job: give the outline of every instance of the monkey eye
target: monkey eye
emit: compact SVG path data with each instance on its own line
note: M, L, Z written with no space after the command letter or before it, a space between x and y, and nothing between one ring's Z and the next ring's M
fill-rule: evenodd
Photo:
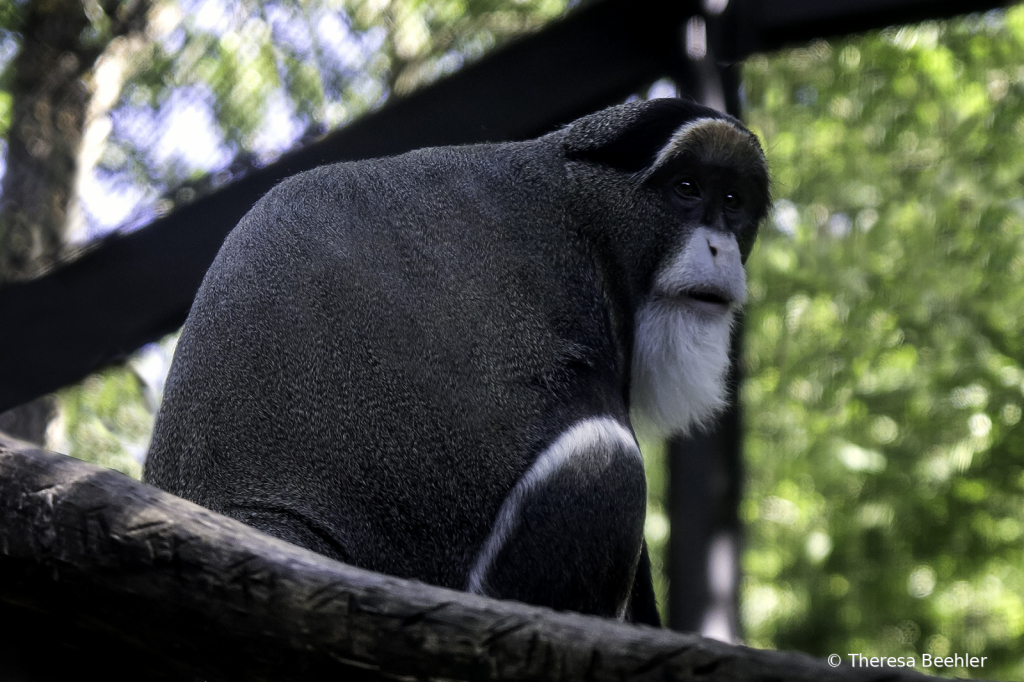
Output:
M736 210L742 207L742 201L740 196L737 192L730 191L725 194L724 201L725 208Z
M700 189L695 180L688 178L683 178L676 183L675 190L679 195L685 198L696 199L701 197Z

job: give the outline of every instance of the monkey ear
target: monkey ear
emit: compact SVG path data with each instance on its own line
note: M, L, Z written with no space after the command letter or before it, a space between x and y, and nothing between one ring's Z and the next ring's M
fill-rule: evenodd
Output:
M637 172L649 167L677 129L688 121L698 118L725 118L722 114L710 108L683 99L656 99L614 107L580 119L563 130L565 153L569 159L603 164L627 172Z

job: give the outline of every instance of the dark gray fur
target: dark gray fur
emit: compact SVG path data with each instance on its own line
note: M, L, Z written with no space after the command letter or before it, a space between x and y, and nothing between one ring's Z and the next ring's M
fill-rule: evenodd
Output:
M537 140L518 143L427 149L391 158L327 166L296 176L270 191L230 234L202 284L177 347L146 468L146 481L296 544L364 568L461 590L506 496L543 450L581 419L607 416L629 426L629 378L634 314L664 257L685 239L694 222L667 199L664 181L643 180L643 172L681 123L722 114L676 99L610 108ZM499 596L611 616L631 589L642 542L646 487L641 465L615 454L612 469L579 478L564 470L528 503L521 532L511 539L490 581ZM656 618L645 555L633 607L643 621ZM765 209L766 195L756 198L741 244L749 244ZM767 177L751 181L763 194Z

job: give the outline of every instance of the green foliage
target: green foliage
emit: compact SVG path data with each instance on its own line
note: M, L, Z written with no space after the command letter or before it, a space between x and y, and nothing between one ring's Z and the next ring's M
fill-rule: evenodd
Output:
M752 58L743 70L748 122L764 142L775 180L776 211L749 263L750 292L742 394L748 431L745 444L749 475L742 515L750 530L744 562L743 619L750 644L819 654L914 655L964 651L989 657L985 668L957 672L1001 679L1024 679L1024 567L1021 556L1024 515L1024 427L1020 424L1024 397L1024 202L1021 198L1024 159L1024 7L942 23L928 23Z
M93 375L80 384L63 389L58 393L61 410L62 430L66 443L56 445L61 451L77 458L120 471L136 479L141 478L141 458L147 446L153 419L151 412L146 403L142 387L136 375L126 368L114 367Z
M19 29L24 18L24 0L0 0L0 30L10 31Z
M645 526L645 537L651 562L653 583L660 615L663 623L667 623L668 591L669 587L666 572L666 560L670 528L670 523L663 501L667 499L667 480L666 443L662 441L642 441L640 445L647 473L648 497Z
M5 135L10 126L11 118L12 98L8 92L0 91L0 136Z
M512 2L488 0L356 0L352 4L352 14L355 26L365 29L382 22L390 28L390 36L384 47L391 67L392 85L395 92L404 93L454 70L466 59L475 59L502 39L533 30L562 14L568 4L563 0L519 0Z

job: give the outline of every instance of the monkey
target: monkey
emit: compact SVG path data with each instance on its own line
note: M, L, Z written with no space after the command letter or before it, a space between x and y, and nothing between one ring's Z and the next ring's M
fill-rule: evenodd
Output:
M636 433L660 437L708 425L725 403L730 329L746 294L744 267L769 205L769 169L758 139L735 118L680 98L611 106L530 141L422 149L388 158L325 165L285 180L262 198L230 233L202 283L178 341L145 467L145 481L279 538L357 567L454 589L558 609L658 625L645 537L646 479Z

